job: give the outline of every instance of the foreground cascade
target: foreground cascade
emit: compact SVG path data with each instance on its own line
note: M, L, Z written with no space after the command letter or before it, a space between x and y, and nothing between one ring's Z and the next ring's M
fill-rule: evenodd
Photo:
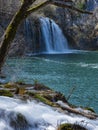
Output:
M36 83L32 85L33 84L25 84L21 82L11 83L12 82L5 84L1 84L0 95L8 95L6 96L0 96L0 130L98 130L98 115L88 110L80 108L77 108L69 104L63 94L56 92L42 84ZM12 94L9 95L8 92Z
M27 40L31 50L34 53L66 53L68 50L68 45L67 40L59 26L51 19L42 17L40 18L33 23L29 20L26 20L25 24L26 34L26 40Z

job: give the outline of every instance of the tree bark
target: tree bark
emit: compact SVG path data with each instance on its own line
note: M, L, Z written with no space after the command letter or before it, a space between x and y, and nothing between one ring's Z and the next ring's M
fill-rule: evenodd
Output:
M3 38L0 45L0 73L2 68L2 67L4 63L8 52L12 42L14 38L18 27L23 20L23 18L24 20L26 16L25 15L27 10L31 4L31 3L28 2L28 0L25 0L18 12L17 12L11 21L6 30L3 36Z

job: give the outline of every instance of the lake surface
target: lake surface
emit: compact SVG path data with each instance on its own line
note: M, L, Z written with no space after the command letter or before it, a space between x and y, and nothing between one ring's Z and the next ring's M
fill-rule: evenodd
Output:
M21 80L26 82L27 83L34 83L35 80L37 80L42 83L57 91L59 91L63 93L67 98L69 94L73 87L75 87L75 89L72 95L69 100L69 102L78 106L91 107L98 113L98 66L98 52L86 52L78 51L80 52L75 52L67 54L41 55L36 55L31 57L11 58L7 60L5 67L5 72L8 76L7 80L14 81ZM10 74L10 78L9 76Z

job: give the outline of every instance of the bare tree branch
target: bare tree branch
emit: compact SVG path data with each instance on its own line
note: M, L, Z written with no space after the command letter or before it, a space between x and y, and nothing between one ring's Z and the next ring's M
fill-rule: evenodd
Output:
M41 3L40 3L37 5L33 7L33 6L28 9L26 13L27 16L33 12L34 12L41 8L46 6L47 5L51 3L50 0L46 0L48 1L45 1Z
M64 8L67 8L81 13L92 14L94 13L92 12L80 9L72 5L64 4L65 3L54 1L56 2L51 2L51 4Z
M81 13L92 14L94 13L86 10L84 10L80 9L72 5L66 4L66 2L70 3L68 2L74 2L71 0L61 0L63 1L57 0L59 1L55 0L48 0L46 1L45 1L41 3L40 3L37 5L33 7L33 6L29 8L31 9L28 9L26 15L32 14L31 13L36 11L41 8L44 7L49 4L52 4L59 7L66 8L76 11Z

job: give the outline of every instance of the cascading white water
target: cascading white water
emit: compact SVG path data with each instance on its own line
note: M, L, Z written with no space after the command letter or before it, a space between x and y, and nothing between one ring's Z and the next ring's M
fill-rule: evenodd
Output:
M67 40L64 36L61 29L60 28L54 21L48 18L42 18L44 17L40 18L41 28L41 34L40 38L41 36L40 42L41 46L45 46L43 50L42 51L46 53L66 53L64 52L68 51L68 45Z
M72 124L76 123L81 125L85 127L89 130L98 130L98 119L96 120L91 120L84 117L72 114L69 114L69 116L66 112L66 114L58 112L57 110L50 107L42 103L39 103L35 101L29 101L26 103L22 102L22 101L6 97L0 96L0 130L57 130L58 125L59 125L62 123L72 123Z
M31 20L27 19L25 22L25 35L27 43L28 43L27 46L29 48L30 52L29 54L32 53L34 54L35 53L39 54L46 53L44 54L49 53L50 55L50 53L54 54L55 53L69 53L68 44L67 40L59 26L51 19L42 17L32 22Z

